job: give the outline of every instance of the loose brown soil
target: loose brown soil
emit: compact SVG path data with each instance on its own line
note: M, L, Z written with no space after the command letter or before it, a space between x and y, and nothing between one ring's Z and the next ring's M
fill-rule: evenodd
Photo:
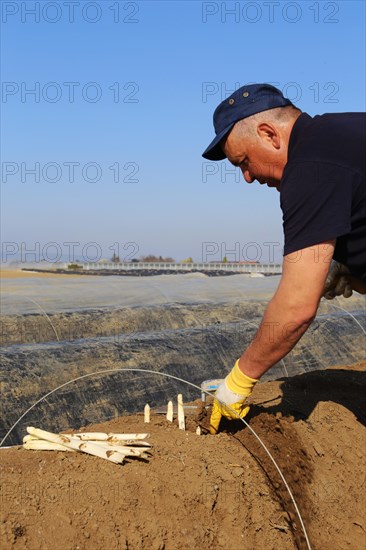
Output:
M277 470L250 430L241 423L223 423L221 433L216 436L194 434L198 422L207 427L207 417L195 415L187 417L187 432L181 431L162 416L153 413L150 425L144 425L142 415L121 417L105 424L93 426L93 430L116 432L149 432L153 449L149 460L130 460L122 466L83 454L24 450L20 448L2 449L0 455L2 464L1 523L2 549L65 549L180 550L207 549L239 550L290 549L307 547L297 514ZM256 387L249 424L269 448L290 486L300 510L313 549L365 550L366 544L366 508L365 489L366 361L350 367L334 367L325 371L311 372L281 381L263 383Z

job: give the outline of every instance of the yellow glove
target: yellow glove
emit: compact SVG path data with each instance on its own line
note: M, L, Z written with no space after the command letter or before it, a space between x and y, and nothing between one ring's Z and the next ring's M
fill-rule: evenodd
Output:
M254 386L258 380L247 376L239 369L239 360L237 360L232 370L218 388L215 394L216 398L214 402L210 420L210 434L217 434L222 416L231 419L243 418L249 411L249 405L245 405L246 398L250 396ZM232 411L222 403L220 401L231 407L237 414Z

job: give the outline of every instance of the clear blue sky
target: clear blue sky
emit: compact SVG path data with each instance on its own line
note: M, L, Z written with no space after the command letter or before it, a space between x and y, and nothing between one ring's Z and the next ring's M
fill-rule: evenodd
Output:
M2 216L2 241L14 244L13 251L24 241L29 249L45 247L49 260L59 252L67 256L72 241L77 259L82 259L82 247L95 241L107 258L118 245L120 257L153 253L181 260L188 256L202 260L202 243L217 243L208 259L220 259L220 248L238 251L227 258L267 260L269 246L262 243L276 243L277 259L281 257L282 223L278 192L255 182L249 187L239 175L230 174L228 162L207 165L200 155L213 137L212 114L217 104L237 86L253 82L272 82L282 89L300 108L311 114L365 110L365 9L363 1L313 2L235 2L165 1L119 2L115 0L66 2L14 2L2 0L2 8ZM38 163L39 181L28 171ZM88 248L87 256L99 255L98 248ZM122 249L133 241L139 249ZM247 247L250 242L257 242L260 249ZM76 163L72 182L70 163ZM26 92L35 88L36 94Z

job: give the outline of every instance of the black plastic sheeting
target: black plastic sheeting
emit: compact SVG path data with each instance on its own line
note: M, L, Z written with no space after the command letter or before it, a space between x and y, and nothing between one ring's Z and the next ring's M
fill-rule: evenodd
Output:
M141 411L147 402L153 407L161 406L181 392L185 401L196 399L200 396L199 390L185 384L157 374L122 372L99 374L92 373L114 369L144 369L176 376L199 386L203 380L225 376L253 337L261 320L267 302L250 301L237 304L174 304L144 308L127 308L110 312L100 311L53 315L47 319L40 315L5 317L3 323L1 358L2 416L0 427L1 440L25 411L46 394L61 385L65 385L35 406L14 428L3 445L19 444L25 433L26 426L33 425L51 431L59 431L68 427L77 428L92 423L105 421L122 414ZM290 354L266 374L262 380L291 376L336 365L346 365L365 359L365 310L346 312L325 304L308 331ZM81 380L71 382L74 378L89 375Z

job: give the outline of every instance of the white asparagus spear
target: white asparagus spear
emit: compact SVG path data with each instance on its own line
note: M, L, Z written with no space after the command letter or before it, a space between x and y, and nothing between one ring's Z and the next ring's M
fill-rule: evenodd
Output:
M135 447L146 448L150 448L153 446L146 441L142 440L137 440L133 439L129 440L113 440L109 439L104 441L98 440L89 440L95 444L102 444L112 446L118 446L118 445ZM34 436L28 434L22 438L24 443L31 441L41 441L40 439ZM74 434L64 434L70 436L74 439L80 441L80 438L74 436ZM58 435L63 435L62 433Z
M166 417L169 422L173 422L173 402L171 401L169 401L167 405L167 415Z
M110 461L116 463L123 463L124 455L112 449L108 449L94 444L90 442L81 442L72 438L72 436L64 434L59 435L32 427L27 427L27 431L29 434L53 443L57 443L69 448L87 453Z
M53 450L60 451L77 452L73 449L69 448L57 443L52 443L48 441L39 439L38 438L34 438L23 443L23 448L30 450Z
M146 404L144 408L144 422L146 423L150 423L150 408L149 404Z
M35 440L39 440L40 439L36 437L29 434L28 434L23 437L23 443L24 443Z
M110 441L112 440L102 441L94 440L90 442L92 442L96 444L104 444L113 447L120 445L123 446L127 446L139 448L143 448L147 449L152 447L152 445L144 441L132 440L116 440Z
M184 413L183 398L182 394L178 394L177 400L178 402L178 421L179 429L184 430L185 430L185 420Z
M140 433L124 434L114 433L92 432L78 432L80 433L66 434L64 435L71 435L81 440L87 441L92 440L112 440L110 441L117 440L123 441L126 440L141 440L145 439L149 437L149 433Z
M35 439L29 440L23 444L23 447L28 450L51 450L73 452L77 452L73 449L57 443L54 443L36 438ZM149 456L144 452L144 449L137 449L129 447L122 446L113 447L113 450L118 452L126 457L131 456L146 458ZM98 442L98 445L106 450L110 450L111 447L107 444L103 442ZM80 445L80 442L77 443Z
M138 448L130 446L122 445L115 445L117 444L110 445L109 443L100 441L94 441L90 443L92 443L97 446L109 449L115 450L122 453L123 454L128 454L132 456L140 456L144 454L145 454L148 449L144 448Z
M141 450L129 447L117 446L116 449L118 452L127 457L134 457L147 458L150 456L143 450Z

